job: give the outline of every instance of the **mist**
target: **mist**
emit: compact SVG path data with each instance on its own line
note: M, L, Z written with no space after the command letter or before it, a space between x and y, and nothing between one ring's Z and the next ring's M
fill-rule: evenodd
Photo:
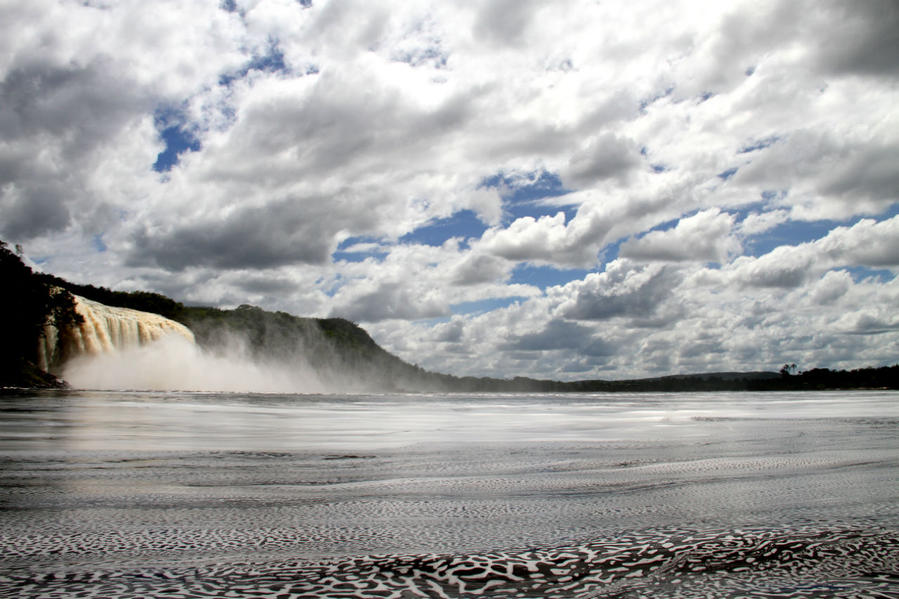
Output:
M326 385L312 368L292 354L290 362L253 358L240 338L232 338L214 348L203 348L178 335L167 335L155 341L103 353L80 355L67 362L62 371L63 378L75 388L105 390L197 391L220 392L299 393L317 393L335 391L332 385Z

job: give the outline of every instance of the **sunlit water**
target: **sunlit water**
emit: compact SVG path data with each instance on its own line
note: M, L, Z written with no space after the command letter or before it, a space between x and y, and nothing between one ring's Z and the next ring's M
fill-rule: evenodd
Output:
M891 392L732 394L252 395L179 393L48 392L0 397L0 597L76 596L123 597L166 596L216 597L229 589L242 597L468 597L702 596L713 585L713 596L899 596L899 394Z

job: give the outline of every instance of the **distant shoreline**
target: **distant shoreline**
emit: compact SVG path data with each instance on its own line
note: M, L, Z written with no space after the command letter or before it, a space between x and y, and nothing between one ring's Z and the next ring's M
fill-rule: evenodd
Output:
M813 369L802 373L787 375L771 372L738 372L687 374L615 381L600 380L562 381L532 379L524 377L506 379L463 377L435 374L440 380L443 392L554 393L586 393L597 392L622 393L730 392L835 391L876 391L899 390L899 365L886 367L858 369L850 371L834 371L827 369ZM24 385L0 386L0 393L34 390L61 389L73 389L66 381L43 372L36 367L31 367ZM423 390L395 388L394 392L420 392ZM447 384L447 378L456 380L457 385Z

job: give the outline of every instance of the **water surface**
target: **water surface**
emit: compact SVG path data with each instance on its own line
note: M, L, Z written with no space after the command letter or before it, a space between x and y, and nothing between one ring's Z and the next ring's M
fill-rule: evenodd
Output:
M899 484L899 394L893 392L722 394L251 395L184 393L42 392L0 397L0 597L39 597L44 591L125 598L155 595L218 596L225 586L244 589L238 596L279 597L461 596L538 597L639 596L651 587L655 596L692 596L712 584L721 596L767 596L784 587L794 596L895 596L875 593L899 593Z

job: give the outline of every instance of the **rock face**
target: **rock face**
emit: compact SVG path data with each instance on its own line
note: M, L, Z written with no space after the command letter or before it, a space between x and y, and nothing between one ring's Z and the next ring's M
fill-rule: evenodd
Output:
M76 312L83 321L67 327L61 332L53 325L46 326L38 351L38 366L44 371L57 374L64 362L78 356L108 353L147 344L168 335L178 335L194 343L194 335L185 325L156 314L125 308L108 306L73 294Z

